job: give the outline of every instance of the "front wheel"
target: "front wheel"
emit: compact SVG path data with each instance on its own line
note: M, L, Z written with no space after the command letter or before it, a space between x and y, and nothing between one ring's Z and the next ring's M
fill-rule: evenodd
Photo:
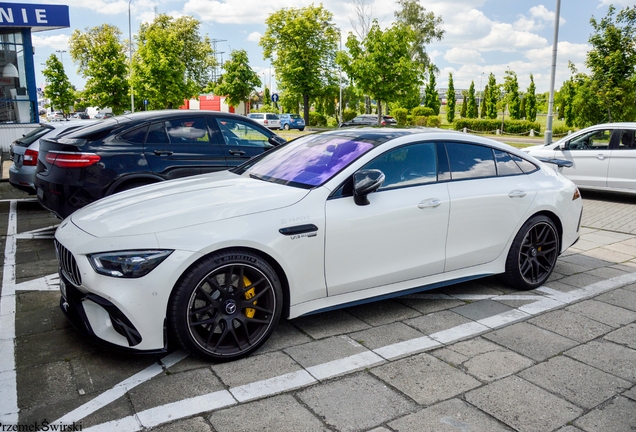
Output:
M232 250L211 255L189 270L175 287L168 308L168 315L172 332L183 347L195 355L206 360L219 361L233 360L246 356L260 347L272 333L281 315L283 299L280 281L272 267L259 256L249 252Z
M537 288L547 281L555 266L559 251L559 238L557 230L551 219L545 216L535 216L527 221L518 232L511 247L507 258L504 279L508 284L518 289L527 290Z

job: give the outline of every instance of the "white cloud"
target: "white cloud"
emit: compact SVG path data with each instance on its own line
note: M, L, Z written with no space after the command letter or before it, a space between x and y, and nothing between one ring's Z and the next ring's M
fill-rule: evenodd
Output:
M203 21L230 24L262 24L270 14L283 8L288 7L301 7L295 0L282 0L275 2L263 2L256 0L188 0L183 8L183 13L196 15Z
M251 42L256 42L257 44L260 40L262 36L262 34L258 32L253 32L248 35L247 40Z
M524 31L540 30L546 27L547 24L553 25L555 16L555 12L549 10L543 5L531 7L527 16L520 15L518 19L514 24L514 27L519 30ZM564 18L560 17L559 22L561 26L566 22Z
M34 34L32 37L32 42L34 47L39 48L51 48L57 50L68 50L69 48L68 41L70 36L62 34L50 36L39 36Z
M484 61L480 53L476 50L467 48L454 47L448 50L444 56L444 59L450 63L462 64L475 63L483 63Z

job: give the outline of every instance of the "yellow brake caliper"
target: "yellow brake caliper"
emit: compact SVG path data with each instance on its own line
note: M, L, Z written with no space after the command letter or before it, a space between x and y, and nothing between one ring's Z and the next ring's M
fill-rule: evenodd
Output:
M255 289L255 287L250 288L245 294L245 298L248 300L256 296ZM246 308L245 311L245 315L250 319L254 317L255 315L256 310L252 308ZM251 282L245 275L243 279L244 286L248 286L251 285ZM255 306L257 303L256 299L253 303Z

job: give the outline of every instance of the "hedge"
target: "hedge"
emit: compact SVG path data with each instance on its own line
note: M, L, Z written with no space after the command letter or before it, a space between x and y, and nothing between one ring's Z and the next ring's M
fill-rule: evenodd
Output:
M501 120L495 119L470 119L462 118L454 120L453 126L455 130L462 130L465 128L471 131L491 133L501 128ZM540 124L536 122L532 122L525 120L506 120L504 123L504 133L522 134L529 133L532 128L536 132L540 132L541 128Z
M413 108L411 112L411 113L413 117L420 116L424 116L428 117L429 116L435 115L435 113L433 109L429 107L421 106L416 106L418 107Z
M310 111L309 114L309 126L327 126L327 120L326 116L321 113L319 113L314 111Z
M343 120L344 121L349 121L356 117L359 114L354 110L349 108L345 108L342 114Z
M396 108L392 110L391 114L396 120L398 125L407 125L408 123L407 118L408 114L408 110L405 108Z
M439 116L431 115L429 116L413 116L410 124L414 126L432 127L439 128L441 125L441 120Z

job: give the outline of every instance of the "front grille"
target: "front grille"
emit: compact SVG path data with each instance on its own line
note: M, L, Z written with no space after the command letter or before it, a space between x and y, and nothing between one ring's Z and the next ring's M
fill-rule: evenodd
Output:
M55 245L56 253L61 270L63 274L72 284L76 286L80 286L82 282L80 272L73 254L56 240L55 241Z

